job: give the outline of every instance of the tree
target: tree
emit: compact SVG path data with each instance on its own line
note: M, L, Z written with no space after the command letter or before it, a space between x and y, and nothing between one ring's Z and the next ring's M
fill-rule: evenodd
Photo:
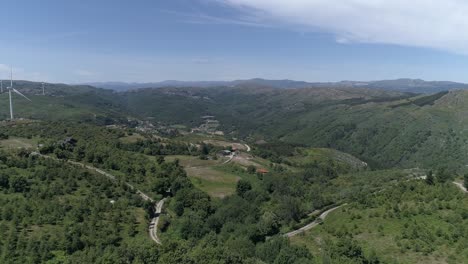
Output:
M0 173L0 187L2 187L6 189L9 187L9 176L6 174Z
M236 192L239 196L243 197L246 192L252 189L251 183L245 180L242 179L238 181L236 188Z
M247 172L250 174L254 174L256 171L256 170L255 166L251 165L250 164L247 168Z
M29 185L26 178L24 176L20 175L16 175L10 178L10 187L16 192L23 192L28 190Z
M202 144L201 149L201 154L204 155L208 155L209 153L209 149L207 145L206 144Z
M439 168L437 172L437 179L439 183L444 183L450 180L451 176L451 173L445 168Z
M430 170L427 174L425 181L428 185L433 185L434 183L434 178L432 170Z
M158 156L157 158L157 162L160 166L163 162L164 163L165 160L163 156Z

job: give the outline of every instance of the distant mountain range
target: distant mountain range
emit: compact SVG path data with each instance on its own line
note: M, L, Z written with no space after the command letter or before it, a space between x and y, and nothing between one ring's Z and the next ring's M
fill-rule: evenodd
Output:
M404 92L421 93L433 93L450 90L468 89L468 84L446 81L426 81L419 79L400 79L390 80L368 81L351 81L329 82L309 82L289 80L271 80L256 78L255 79L226 81L183 81L169 80L160 82L144 83L107 82L85 83L88 85L118 91L125 91L146 88L177 87L200 87L204 88L211 87L240 87L255 86L290 89L301 88L337 88L348 87L372 88Z

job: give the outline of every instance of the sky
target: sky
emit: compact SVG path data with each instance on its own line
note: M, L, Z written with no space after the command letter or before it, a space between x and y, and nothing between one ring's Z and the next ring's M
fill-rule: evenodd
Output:
M154 82L166 80L198 81L205 80L230 80L256 78L301 80L305 81L376 80L402 78L414 78L468 82L468 1L458 0L195 0L40 0L0 1L2 9L0 24L0 79L7 79L12 65L15 78L36 81L74 83L114 81L133 82Z

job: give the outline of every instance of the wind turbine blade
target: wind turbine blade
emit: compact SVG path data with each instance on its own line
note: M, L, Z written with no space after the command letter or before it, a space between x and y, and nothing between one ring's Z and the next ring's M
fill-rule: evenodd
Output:
M32 101L30 99L23 94L17 90L13 88L12 89L13 91L19 95L30 101Z

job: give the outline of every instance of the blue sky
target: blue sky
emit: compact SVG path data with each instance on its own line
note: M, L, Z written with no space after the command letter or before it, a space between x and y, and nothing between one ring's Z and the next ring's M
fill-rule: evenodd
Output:
M16 78L42 81L74 83L100 81L149 82L171 79L184 80L227 80L251 78L290 79L314 81L365 80L390 79L404 77L468 82L468 42L465 38L468 21L465 17L468 5L456 0L434 1L431 6L424 6L424 1L416 0L410 4L397 0L390 4L386 1L356 0L224 0L137 0L133 1L107 0L92 1L60 0L17 0L2 2L2 15L0 19L0 78L7 78L8 66L13 65Z

